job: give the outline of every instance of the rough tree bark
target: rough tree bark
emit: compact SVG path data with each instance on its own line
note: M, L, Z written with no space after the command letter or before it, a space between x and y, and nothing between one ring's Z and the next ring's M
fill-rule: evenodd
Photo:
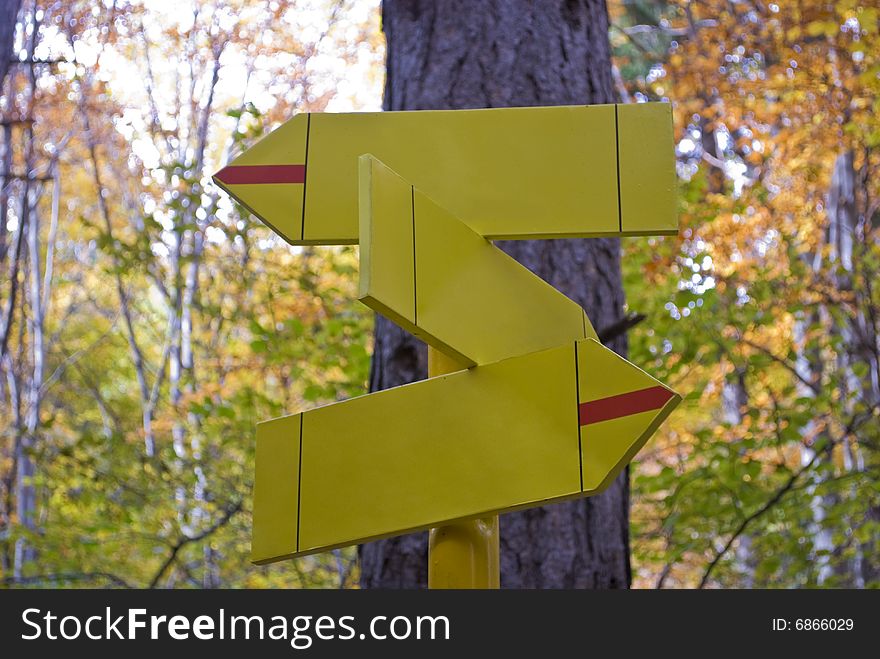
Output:
M608 17L604 0L488 0L480 3L463 0L383 0L383 27L387 40L387 73L384 110L440 109L606 103L615 101L608 37ZM602 496L501 517L502 586L525 588L626 588L630 582L628 527L628 474L623 474ZM619 242L614 239L507 242L501 246L526 266L584 306L598 331L621 318L624 300L621 283ZM361 548L361 587L424 587L427 576L425 533L372 543ZM426 377L425 347L388 321L377 318L371 390L378 390ZM616 336L607 344L622 355L626 350L626 336Z

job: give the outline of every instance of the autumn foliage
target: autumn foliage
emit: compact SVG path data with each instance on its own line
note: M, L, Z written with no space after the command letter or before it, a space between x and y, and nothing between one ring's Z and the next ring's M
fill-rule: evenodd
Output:
M634 552L640 586L878 586L880 393L878 268L880 264L880 215L878 91L880 84L880 39L877 8L856 2L760 3L672 2L650 17L620 13L616 38L621 68L630 70L629 93L674 102L679 159L682 230L678 240L628 243L628 303L650 317L632 336L632 353L689 394L689 403L638 464L635 477Z

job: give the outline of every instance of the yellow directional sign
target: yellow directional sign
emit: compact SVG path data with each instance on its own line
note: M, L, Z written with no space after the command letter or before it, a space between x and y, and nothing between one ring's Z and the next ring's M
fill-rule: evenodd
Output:
M591 338L551 348L265 422L258 426L253 560L266 562L469 518L597 493L608 484L680 400L677 395ZM601 399L589 399L592 383L607 377L616 378L624 390Z
M266 422L258 425L252 560L264 563L377 538L599 492L608 485L680 401L680 396L601 345L583 309L494 246L489 239L670 233L676 229L671 123L668 105L640 105L306 116L294 118L216 175L217 181L291 243L360 243L360 299L462 366L459 371Z
M470 367L554 346L571 340L597 336L580 306L528 270L370 155L360 156L361 195L360 218L360 300L441 351Z
M670 105L655 104L609 105L470 110L297 115L216 174L215 181L292 244L353 244L358 242L358 156L370 152L482 236L489 238L545 238L663 234L676 234L674 157Z

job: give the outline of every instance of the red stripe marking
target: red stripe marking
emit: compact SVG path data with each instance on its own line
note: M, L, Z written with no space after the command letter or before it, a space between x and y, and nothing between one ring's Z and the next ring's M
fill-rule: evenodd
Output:
M305 183L306 165L242 165L240 166L228 166L216 173L215 177L225 184L242 184Z
M648 388L608 397L579 404L579 422L581 426L662 408L675 394L661 385Z

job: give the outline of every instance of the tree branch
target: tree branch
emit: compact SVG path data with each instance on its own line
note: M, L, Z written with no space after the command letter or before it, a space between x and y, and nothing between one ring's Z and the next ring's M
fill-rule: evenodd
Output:
M238 501L227 509L221 518L212 525L203 531L193 536L182 536L171 548L171 552L149 583L148 588L152 589L157 587L158 583L174 562L177 556L182 549L189 544L201 541L215 532L227 524L232 517L242 509L242 502Z
M646 319L646 315L634 312L629 314L609 325L597 331L598 338L603 344L627 332L641 322Z
M819 384L808 379L798 372L797 368L785 359L776 355L766 347L751 341L739 335L738 341L757 350L790 372L802 383L817 395L821 393Z
M829 453L834 445L830 440L823 449L815 453L808 463L792 474L789 478L774 494L767 502L749 516L745 517L726 543L709 564L699 584L698 589L704 588L708 582L716 566L731 548L733 544L744 532L751 523L762 516L777 504L794 486L801 476L813 467L819 457Z

